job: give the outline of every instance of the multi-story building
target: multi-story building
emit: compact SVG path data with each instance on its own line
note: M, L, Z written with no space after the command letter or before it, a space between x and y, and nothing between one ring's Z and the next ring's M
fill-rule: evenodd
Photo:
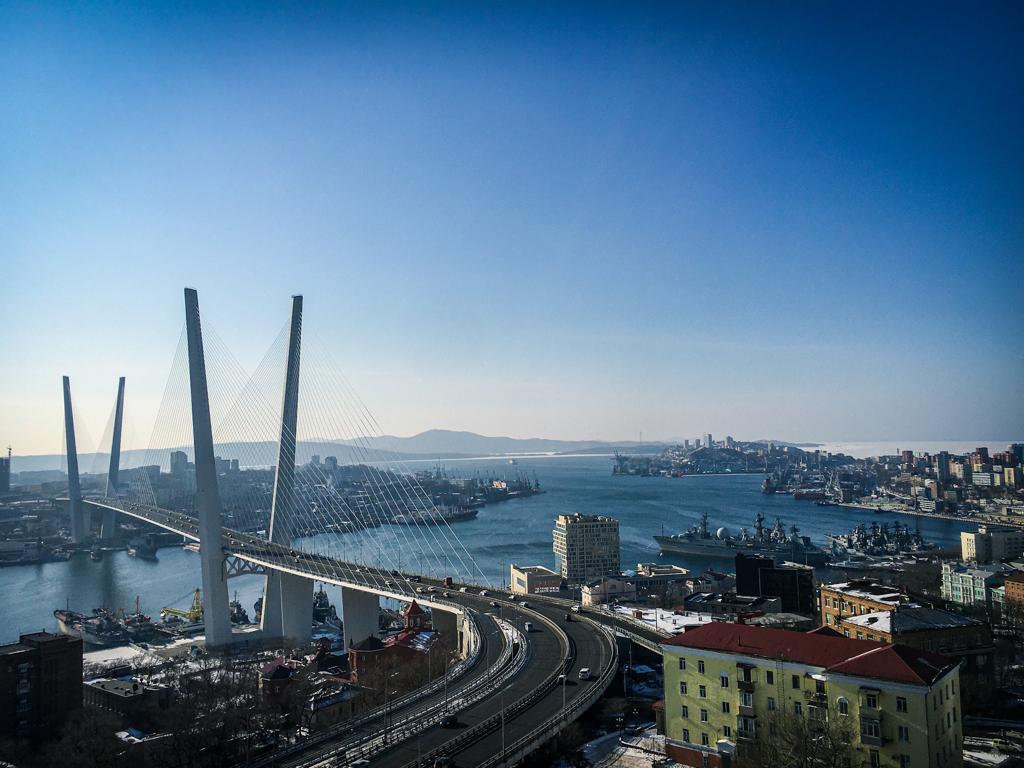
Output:
M1007 527L980 525L977 532L961 532L961 555L963 560L983 565L1021 556L1024 552L1024 529L1017 527Z
M82 707L82 662L83 644L81 639L44 632L21 635L18 643L0 646L0 736L39 741L46 735L56 735L69 713Z
M0 456L0 493L5 493L10 491L11 463L10 451L7 456Z
M563 581L562 576L542 566L519 566L513 563L510 570L511 591L516 594L556 593L560 591Z
M1019 612L1024 610L1024 573L1019 572L1007 575L1004 579L1004 593L1006 606Z
M847 639L825 628L806 633L719 622L695 627L662 643L665 678L664 712L667 755L684 766L730 766L734 756L755 758L802 724L845 734L860 766L881 766L957 768L963 764L960 689L957 663L949 658L923 650L862 640Z
M581 590L581 603L585 606L594 606L616 601L630 602L635 600L637 593L635 584L622 578L601 578L584 585Z
M580 584L605 575L617 575L620 571L619 522L611 517L576 514L561 515L557 518L553 532L553 547L556 563L556 568L570 584Z
M897 588L883 585L872 579L856 579L851 581L827 585L822 583L819 593L820 621L825 626L835 628L839 627L841 619L846 616L861 615L890 610L898 605L911 602L909 596L903 593Z
M1012 568L998 564L972 566L959 563L943 563L942 568L941 596L947 600L965 605L989 609L999 600L993 600L993 590L1002 586L1005 576L1013 572Z
M989 703L998 686L995 677L995 648L988 623L960 614L915 604L906 604L889 611L846 617L836 629L846 637L900 644L947 655L960 663L960 675L963 687L962 698L965 706L983 706Z
M773 559L760 556L738 553L735 558L736 590L738 594L771 597L778 597L782 599L782 611L805 614L813 616L816 612L816 601L817 593L814 583L814 571L812 567L800 565L788 566L776 566Z

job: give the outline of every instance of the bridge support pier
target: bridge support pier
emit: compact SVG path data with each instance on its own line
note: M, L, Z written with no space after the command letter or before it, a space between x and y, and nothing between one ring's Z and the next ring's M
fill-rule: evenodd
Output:
M118 482L124 396L125 378L120 376L119 381L114 420L110 459L107 478L106 492L107 498L116 498L118 494ZM104 509L102 518L101 531L101 539L108 540L115 538L117 526L117 513L112 509Z
M434 630L439 634L440 642L448 649L457 650L461 655L462 651L458 626L459 615L455 613L441 610L437 608L431 608L431 622Z
M341 588L342 617L344 625L344 637L346 650L350 649L352 645L378 633L379 629L379 598L376 594L346 587Z
M280 593L280 619L283 637L293 647L306 649L311 640L313 588L313 580L288 573L279 573Z
M71 537L73 542L77 544L83 543L88 536L89 530L83 508L81 492L73 413L71 398L69 376L63 376L63 390L65 425L66 452L67 456L69 512Z
M205 637L207 647L217 648L229 645L232 639L229 611L229 601L222 540L221 508L215 463L203 345L197 292L193 289L185 289L186 324L196 480L196 493L203 593Z

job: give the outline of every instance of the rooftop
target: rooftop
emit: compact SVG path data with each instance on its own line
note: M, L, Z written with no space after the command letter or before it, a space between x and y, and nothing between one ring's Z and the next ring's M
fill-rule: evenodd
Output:
M983 622L969 617L939 609L915 605L907 605L891 611L883 611L843 618L845 623L887 633L908 633L944 629L952 629L981 626Z
M944 656L901 645L850 639L823 633L805 633L724 622L707 624L693 628L664 642L663 646L675 646L730 653L773 660L790 661L820 668L826 671L854 676L920 685L930 685L956 666L956 662Z
M904 594L897 588L887 585L880 584L872 580L860 580L824 585L823 588L852 597L896 605L909 600L908 596Z
M558 576L560 575L543 566L538 565L526 566L520 566L513 564L513 567L521 572L532 575L539 575Z

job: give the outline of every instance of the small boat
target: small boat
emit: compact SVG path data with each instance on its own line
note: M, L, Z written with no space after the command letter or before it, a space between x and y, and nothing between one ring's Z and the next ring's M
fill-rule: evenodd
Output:
M89 557L91 561L97 562L102 561L103 557L103 551L98 547L94 547L90 550Z

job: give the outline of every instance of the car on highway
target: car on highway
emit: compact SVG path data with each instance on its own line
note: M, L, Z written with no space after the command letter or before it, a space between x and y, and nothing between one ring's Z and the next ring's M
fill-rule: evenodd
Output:
M432 586L430 586L427 591L431 593L434 593L438 591L436 587Z
M564 621L567 622L571 622L571 613L565 613L564 617Z
M481 590L479 594L482 596L488 596L490 593L485 589L486 590Z
M527 601L523 601L521 605L522 605L523 608L528 608L530 607L530 603Z
M385 585L389 587L393 587L394 586L394 582L390 580L386 580L385 583Z
M415 591L421 594L425 594L426 590L422 587L417 587Z
M468 588L464 586L459 589L459 591L462 593L466 593L468 592Z
M581 609L580 605L576 604L575 604L571 607L571 611L575 613L579 613Z
M497 601L492 600L490 603L491 606L496 608L499 605Z
M443 728L450 728L454 727L458 724L458 720L457 715L453 714L446 714L440 721L439 725Z
M578 675L579 680L586 681L591 679L591 672L590 668L583 667L579 670Z
M531 633L533 630L533 626L532 622L528 621L524 623L524 631L527 633Z

